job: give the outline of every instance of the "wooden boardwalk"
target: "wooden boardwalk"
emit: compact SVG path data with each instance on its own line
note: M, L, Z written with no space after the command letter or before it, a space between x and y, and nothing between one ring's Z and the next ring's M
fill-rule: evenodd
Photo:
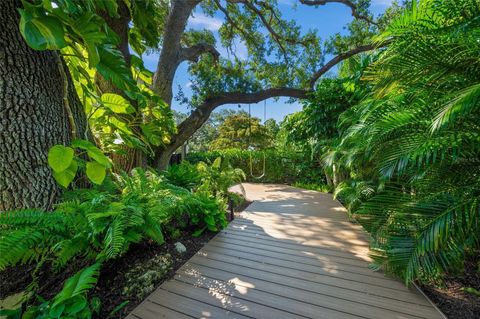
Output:
M345 208L332 199L331 195L279 185L244 184L248 198L255 201L235 220L177 272L174 278L163 284L155 291L129 315L127 319L182 318L325 318L338 319L361 318L445 318L418 290L406 288L403 284L380 273L371 271L368 267L368 236L359 225L349 222Z

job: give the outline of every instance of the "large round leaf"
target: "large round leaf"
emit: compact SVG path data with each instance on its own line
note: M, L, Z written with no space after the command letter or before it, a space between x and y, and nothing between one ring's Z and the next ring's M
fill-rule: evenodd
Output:
M86 167L86 172L87 176L93 183L97 184L101 184L103 181L106 175L106 167L96 162L87 162Z
M74 147L77 147L87 151L88 156L92 159L96 161L100 164L106 167L110 167L111 165L109 158L98 148L92 143L90 141L79 139L73 141L71 145Z
M51 168L56 172L61 172L66 170L71 165L74 155L74 151L72 148L61 145L55 145L50 148L48 155L48 163Z
M63 48L67 45L64 38L64 31L62 23L57 17L43 15L37 16L33 15L34 11L29 6L24 9L19 11L21 16L20 25L20 32L30 47L37 50L54 50Z
M58 172L53 171L53 175L55 179L59 184L65 188L67 188L74 179L75 178L78 166L75 160L73 160L68 168L62 171Z
M106 93L101 96L101 100L105 106L106 107L116 113L123 114L128 114L134 112L133 108L127 100L123 97L117 94L111 93Z

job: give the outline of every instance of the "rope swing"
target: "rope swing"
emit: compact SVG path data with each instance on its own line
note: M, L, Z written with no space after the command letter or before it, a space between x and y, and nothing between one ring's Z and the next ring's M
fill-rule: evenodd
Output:
M264 151L262 152L263 154L263 167L262 174L258 176L254 175L253 170L253 147L251 144L252 127L251 122L251 106L249 103L249 148L250 170L250 174L252 178L257 179L261 179L265 176L266 170L266 155ZM264 102L264 123L266 120L266 99Z

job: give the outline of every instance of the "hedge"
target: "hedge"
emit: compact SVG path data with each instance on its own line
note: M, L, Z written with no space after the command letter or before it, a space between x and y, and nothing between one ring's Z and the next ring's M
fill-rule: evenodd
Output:
M187 154L186 160L194 164L201 161L209 163L213 162L219 156L229 161L233 167L240 168L245 172L248 182L278 183L291 184L296 182L311 183L319 183L324 182L324 176L322 166L317 162L313 161L307 156L301 153L285 152L279 152L275 150L257 151L251 151L235 149L229 149L231 150L204 152L194 152ZM263 157L265 154L265 176L260 179L253 177L262 175L263 169ZM250 171L250 153L252 158L253 175Z

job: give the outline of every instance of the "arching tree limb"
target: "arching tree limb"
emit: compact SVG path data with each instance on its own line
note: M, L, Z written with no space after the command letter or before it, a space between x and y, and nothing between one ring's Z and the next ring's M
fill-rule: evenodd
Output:
M363 20L371 24L376 25L377 25L377 23L367 16L359 13L357 7L352 1L348 0L299 0L302 4L310 6L314 6L325 5L328 3L339 3L343 4L347 6L351 9L352 16L356 18L357 19Z
M373 43L365 45L359 46L346 52L340 54L336 56L330 60L323 66L313 74L309 84L312 90L319 78L339 63L353 56L363 52L367 52L376 49L387 46L391 41L383 41L385 42L375 44Z
M281 87L283 88L272 88L251 93L235 92L229 92L221 93L206 99L178 126L178 133L172 137L171 143L161 150L157 150L155 157L155 162L158 169L165 169L168 164L171 155L174 151L185 143L208 119L213 110L222 105L228 104L247 103L257 103L266 99L274 97L289 97L301 99L306 98L310 91L306 90Z
M182 48L180 58L182 61L189 60L187 61L197 62L199 57L204 54L208 53L212 55L216 62L217 61L219 60L220 54L216 49L215 47L207 43L199 43L187 48Z

